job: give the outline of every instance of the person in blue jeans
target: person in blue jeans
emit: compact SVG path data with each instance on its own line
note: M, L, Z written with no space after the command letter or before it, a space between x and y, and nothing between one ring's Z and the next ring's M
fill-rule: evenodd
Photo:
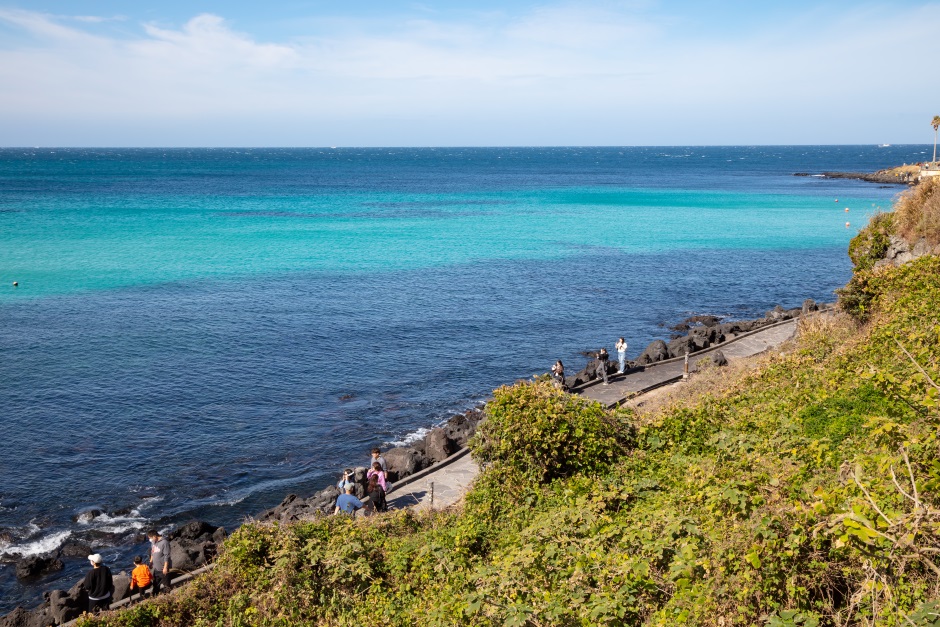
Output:
M352 515L357 510L362 509L363 503L352 493L356 490L354 485L347 485L345 489L345 493L340 495L337 499L334 514L341 512Z
M624 338L625 337L620 337L615 346L618 354L619 366L619 374L623 374L625 372L626 352L628 347L627 343Z

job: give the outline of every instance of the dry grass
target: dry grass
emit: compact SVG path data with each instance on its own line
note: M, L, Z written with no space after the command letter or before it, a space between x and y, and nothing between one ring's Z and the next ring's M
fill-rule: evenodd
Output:
M763 353L745 358L736 358L726 366L705 365L702 369L691 373L689 379L648 392L625 403L624 407L633 409L636 413L638 424L647 424L663 411L693 405L705 394L720 396L732 390L739 385L743 378L759 369L779 355L798 349L827 353L849 340L857 328L857 323L849 316L841 312L826 312L800 318L795 338Z
M736 359L725 366L708 365L700 370L691 373L688 379L649 392L624 403L624 406L635 410L639 424L647 423L664 410L694 404L706 393L719 394L725 390L730 389L748 373L759 367L767 357L768 353Z
M932 246L940 245L940 177L933 177L923 182L899 196L895 208L897 232L909 242L914 243L923 238Z

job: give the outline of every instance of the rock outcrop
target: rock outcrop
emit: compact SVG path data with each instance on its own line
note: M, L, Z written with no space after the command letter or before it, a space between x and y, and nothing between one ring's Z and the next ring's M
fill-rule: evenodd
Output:
M923 238L913 244L911 244L901 237L896 235L891 235L889 241L889 246L883 259L876 262L875 267L892 266L899 266L925 255L932 254L940 255L940 245L932 246Z
M20 560L16 563L15 572L17 578L22 580L37 579L54 572L60 571L64 568L64 564L60 558L56 555L50 555L31 556Z

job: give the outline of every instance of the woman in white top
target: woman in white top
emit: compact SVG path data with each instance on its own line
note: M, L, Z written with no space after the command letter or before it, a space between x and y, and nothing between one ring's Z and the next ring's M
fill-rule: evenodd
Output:
M624 338L625 337L620 337L615 346L618 354L619 364L619 374L623 374L625 370L626 352L628 347L627 343Z

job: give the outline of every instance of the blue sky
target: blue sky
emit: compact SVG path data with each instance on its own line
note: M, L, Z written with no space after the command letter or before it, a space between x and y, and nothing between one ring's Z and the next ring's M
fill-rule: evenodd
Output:
M936 69L936 41L940 40L940 3L654 1L506 2L281 1L245 2L32 0L12 3L0 1L0 146L335 146L807 144L932 143L931 117L940 113L940 81Z

